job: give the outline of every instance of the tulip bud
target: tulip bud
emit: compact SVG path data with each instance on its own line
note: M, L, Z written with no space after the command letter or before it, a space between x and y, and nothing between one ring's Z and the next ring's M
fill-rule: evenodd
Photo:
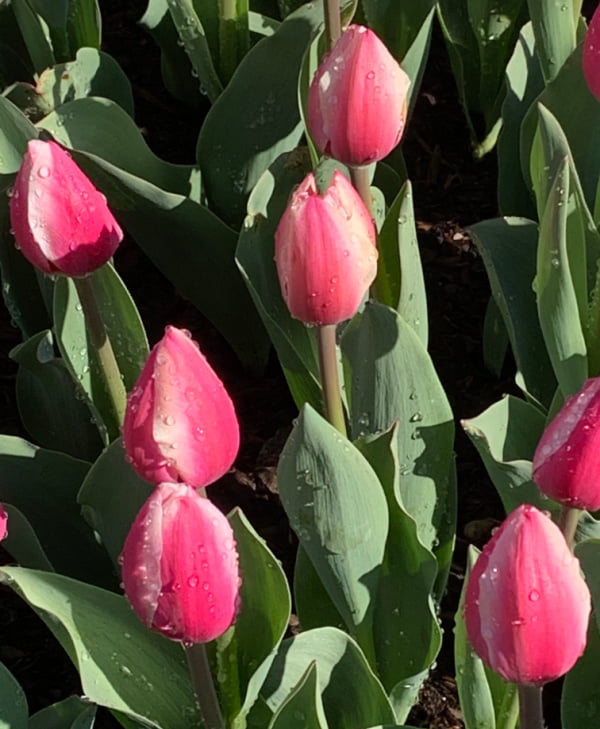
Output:
M561 532L549 517L530 505L522 505L509 515L482 551L469 577L465 603L465 619L468 637L474 649L487 665L509 682L540 685L566 674L584 651L591 603L589 590L580 572L579 562L571 553Z
M540 489L547 495L565 506L594 511L600 509L600 376L586 381L581 391L567 399L562 408L543 433L535 452L533 460L533 477Z
M582 59L584 76L590 91L597 100L600 100L600 6L598 6L593 15L585 36L583 46L583 55Z
M399 142L404 128L407 109L407 96L410 80L375 33L364 26L350 25L321 63L310 86L308 97L308 127L315 142L323 152L346 164L358 166L381 160L390 153Z
M325 193L320 196L313 174L309 173L295 192L281 219L275 234L275 259L283 297L293 317L309 324L323 325L336 324L350 318L355 314L377 271L376 233L372 219L360 197L349 181L336 170Z
M47 274L62 274L76 277L85 276L103 265L111 258L123 237L121 229L107 206L106 199L95 187L67 153L57 143L31 139L16 178L10 202L10 218L17 246L32 264Z
M0 541L4 540L8 533L7 522L8 524L8 516L3 506L0 503Z
M215 481L231 468L239 447L239 428L233 404L222 383L187 332L168 325L162 339L152 350L128 400L123 427L124 444L128 460L142 477L155 485L163 481L179 481L198 487L205 486Z
M207 499L200 496L192 487L179 483L160 483L140 510L127 536L121 557L123 585L128 599L136 613L146 625L171 639L191 643L208 642L223 634L234 621L238 608L240 579L233 531L226 517Z

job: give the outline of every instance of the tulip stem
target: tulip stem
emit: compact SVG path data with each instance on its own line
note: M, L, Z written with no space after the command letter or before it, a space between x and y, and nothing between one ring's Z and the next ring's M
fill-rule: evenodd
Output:
M519 729L544 729L542 703L542 687L531 685L518 684L519 704Z
M570 507L562 505L558 522L558 524L565 537L565 540L572 551L575 540L576 531L581 513L580 509Z
M192 684L200 705L200 713L203 720L205 729L225 729L225 723L222 715L209 664L205 644L197 643L188 645L184 644L184 649L186 656Z
M326 35L329 49L333 47L337 41L341 36L341 21L340 4L339 0L324 0L324 15Z
M126 404L126 392L119 367L98 306L91 277L72 278L76 288L85 319L86 329L92 345L97 354L100 366L106 385L108 393L116 418L118 427L122 426Z
M326 325L317 327L317 334L321 379L326 419L346 437L347 433L341 395L338 367L336 339L336 325Z

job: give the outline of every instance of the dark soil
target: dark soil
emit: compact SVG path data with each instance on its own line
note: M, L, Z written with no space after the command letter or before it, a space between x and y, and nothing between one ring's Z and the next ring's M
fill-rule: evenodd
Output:
M467 225L496 215L494 156L477 163L472 158L468 134L441 36L436 30L425 78L404 145L414 198L429 301L431 354L457 419L456 447L459 491L458 547L441 615L448 640L430 680L425 685L408 723L432 729L459 729L463 726L457 701L451 650L452 620L462 582L466 546L465 527L478 522L483 542L493 524L502 518L502 508L477 455L458 425L460 419L475 416L512 387L512 365L507 365L506 376L499 380L484 367L481 344L483 319L490 291L482 262L471 245ZM293 562L295 544L274 486L274 469L295 410L275 361L261 379L254 379L242 370L230 349L208 321L181 298L131 241L125 241L115 262L140 307L152 344L160 337L166 322L190 329L231 393L241 421L243 444L235 469L211 495L224 510L240 505L290 573ZM150 146L161 158L180 163L192 161L203 110L192 110L172 99L162 87L157 47L136 23L145 9L146 0L99 0L103 15L104 49L116 58L132 82L136 105L136 120ZM0 657L24 686L32 712L80 689L77 675L47 629L9 589L2 589L0 607ZM0 325L0 364L1 432L21 434L14 399L15 368L5 355L20 339L3 310ZM107 713L96 725L101 729L117 725Z

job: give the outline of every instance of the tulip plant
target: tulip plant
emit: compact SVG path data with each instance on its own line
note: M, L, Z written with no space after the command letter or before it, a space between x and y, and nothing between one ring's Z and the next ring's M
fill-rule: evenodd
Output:
M131 86L115 60L101 51L100 8L95 0L14 0L0 4L0 265L5 302L24 341L10 353L19 366L17 393L24 428L32 439L0 436L0 537L11 559L0 575L47 623L80 673L83 692L28 717L22 689L7 669L0 665L0 725L92 729L97 705L108 708L125 729L412 729L405 723L441 647L440 611L457 532L453 415L428 352L427 305L408 176L399 146L418 92L437 8L478 155L498 144L500 205L505 217L475 224L472 232L493 284L488 320L504 333L504 349L485 341L487 360L497 371L510 344L524 398L508 397L463 425L481 454L508 514L479 555L472 547L454 635L457 685L467 729L543 729L542 687L563 676L562 722L565 729L593 726L600 716L598 619L600 527L592 512L600 508L598 377L600 373L599 101L598 10L587 32L579 1L500 0L493 11L465 0L286 3L151 1L141 21L160 47L165 85L179 99L208 106L192 165L172 165L152 154L134 123ZM225 516L212 501L243 440L232 397L190 333L171 321L151 350L135 303L111 262L125 231L227 339L242 363L259 377L273 348L299 412L278 460L277 488L298 545L292 586L278 561L239 508ZM485 138L477 141L471 114L484 115ZM291 631L292 592L300 629Z

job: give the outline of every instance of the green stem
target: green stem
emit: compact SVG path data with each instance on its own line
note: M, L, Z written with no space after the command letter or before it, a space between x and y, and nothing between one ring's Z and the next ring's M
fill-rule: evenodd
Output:
M187 645L183 644L193 687L199 702L201 716L203 720L205 729L225 729L225 726L207 656L205 645L201 643Z
M570 549L572 550L574 544L576 531L581 513L582 510L562 505L558 522L558 524L565 537L565 539Z
M102 319L95 295L91 278L92 277L72 278L76 288L84 315L86 328L90 341L97 354L101 369L118 425L122 426L126 404L126 392L119 367Z
M336 325L325 325L317 327L317 336L319 356L319 361L326 419L346 437L347 433L341 396L338 368L336 340Z
M519 729L544 729L542 705L542 687L537 686L518 684L519 704L520 709L519 714L520 720Z
M519 708L518 691L513 691L511 692L505 692L503 700L497 713L496 724L496 729L514 729L517 723L519 716ZM509 695L507 700L507 694Z
M324 13L325 27L328 47L330 50L341 36L341 21L340 4L339 0L324 0Z

